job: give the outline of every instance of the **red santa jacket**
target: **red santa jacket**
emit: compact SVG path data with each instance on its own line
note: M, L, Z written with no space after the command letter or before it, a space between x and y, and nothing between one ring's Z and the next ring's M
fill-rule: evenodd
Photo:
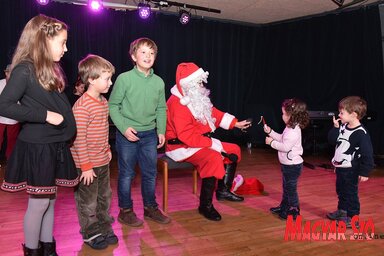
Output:
M166 148L166 155L173 159L175 161L181 161L191 156L203 147L210 147L216 150L213 144L218 142L221 144L218 140L202 135L210 132L214 132L216 128L220 127L224 129L232 129L237 121L237 119L232 115L223 112L213 107L212 110L212 116L216 119L214 124L208 125L210 123L204 124L196 120L188 106L180 104L181 95L175 86L171 91L173 95L167 100L167 121L165 137L167 141L178 138L183 144L171 144L167 143Z

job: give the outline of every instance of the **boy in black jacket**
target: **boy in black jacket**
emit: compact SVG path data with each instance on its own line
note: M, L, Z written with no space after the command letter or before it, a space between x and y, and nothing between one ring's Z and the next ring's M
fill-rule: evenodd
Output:
M360 121L366 115L367 106L366 101L357 96L350 96L343 99L339 102L339 112L338 119L333 117L334 128L329 133L328 138L331 144L336 144L335 153L332 162L335 168L336 176L336 190L338 197L338 209L332 213L328 213L327 216L330 220L344 221L347 228L352 228L351 221L352 217L360 214L360 204L358 194L358 181L364 182L368 180L368 176L374 165L373 158L373 151L370 137L367 131ZM359 224L355 223L356 227ZM341 120L341 126L339 123Z

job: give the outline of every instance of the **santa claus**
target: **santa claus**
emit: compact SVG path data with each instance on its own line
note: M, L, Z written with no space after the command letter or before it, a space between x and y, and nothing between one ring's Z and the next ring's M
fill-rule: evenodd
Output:
M165 136L167 141L166 148L166 155L176 161L186 161L192 163L198 171L202 180L202 184L200 198L199 213L206 217L207 219L217 221L221 220L221 216L213 206L212 200L217 178L218 182L216 193L217 200L240 201L244 201L243 197L238 196L230 191L235 174L237 164L241 158L241 152L239 146L235 144L222 142L217 139L212 137L212 133L219 127L226 129L231 129L235 128L246 129L252 124L245 120L240 122L232 115L221 111L212 106L209 96L209 90L205 88L203 82L207 83L208 73L193 63L182 63L178 65L176 73L176 84L171 90L172 95L167 102L167 123Z

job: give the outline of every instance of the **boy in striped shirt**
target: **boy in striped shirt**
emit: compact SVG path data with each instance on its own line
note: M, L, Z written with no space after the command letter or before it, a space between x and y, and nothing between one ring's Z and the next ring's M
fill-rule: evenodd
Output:
M111 195L109 163L112 157L109 142L108 102L102 94L107 92L112 84L111 78L115 71L114 67L110 62L99 56L95 55L89 55L80 61L78 67L80 76L84 84L87 91L77 100L73 107L73 112L76 120L77 134L71 150L81 181L75 192L75 196L79 222L84 242L94 249L104 249L110 244L115 244L119 241L112 229L111 224L113 220L109 213L111 199Z

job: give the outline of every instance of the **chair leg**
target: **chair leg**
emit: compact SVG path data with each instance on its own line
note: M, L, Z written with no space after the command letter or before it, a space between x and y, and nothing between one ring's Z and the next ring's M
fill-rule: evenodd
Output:
M163 170L163 210L166 214L168 211L168 168L166 165L165 168Z
M193 169L193 194L196 194L197 192L197 184L198 174L196 169Z
M158 170L162 172L163 178L163 206L162 208L165 213L169 212L168 211L168 177L169 175L168 164L167 162L160 159L159 159L157 163L157 166ZM198 173L196 169L194 168L192 173L193 177L192 192L193 194L197 194L197 190L198 184L197 186L198 178Z

